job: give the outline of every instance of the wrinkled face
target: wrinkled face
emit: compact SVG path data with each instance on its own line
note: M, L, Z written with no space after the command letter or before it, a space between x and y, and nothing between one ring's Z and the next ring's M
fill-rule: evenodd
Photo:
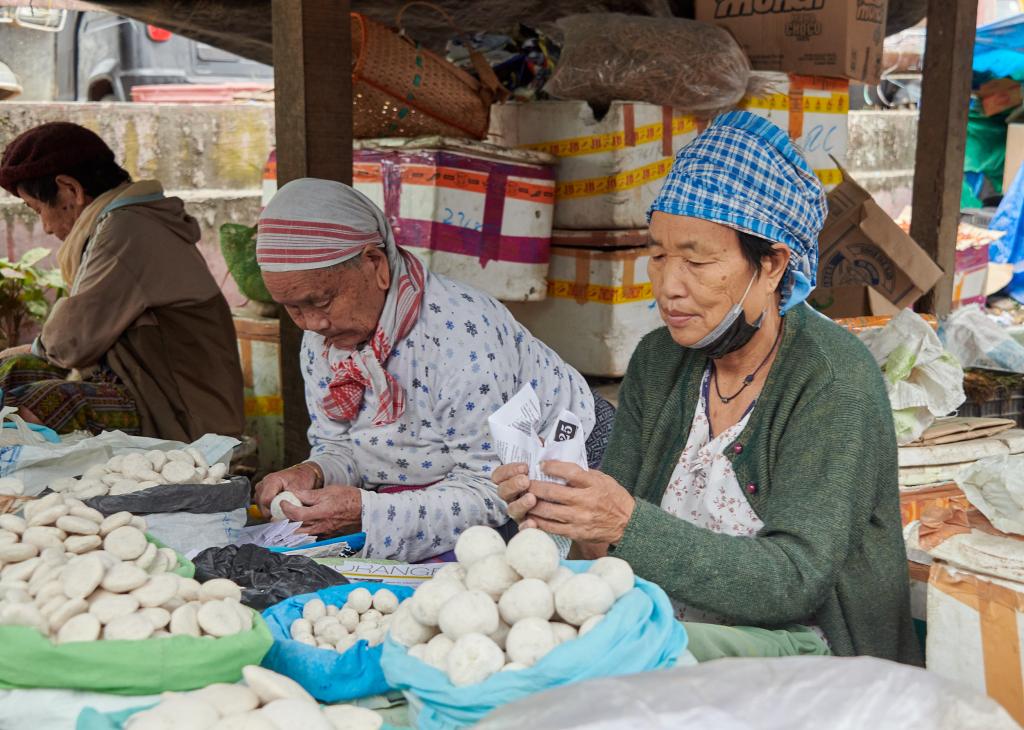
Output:
M39 216L45 232L56 237L62 241L66 239L82 212L94 199L86 194L76 179L59 175L56 179L58 189L56 198L53 203L46 203L26 193L23 189L19 189L19 197Z
M383 249L368 247L354 260L328 268L293 272L262 272L268 290L275 301L283 305L292 319L301 329L322 335L329 346L344 350L354 350L370 339L378 324L390 283L390 273L386 256Z
M733 305L739 302L755 274L754 268L744 256L737 233L731 228L714 222L656 211L652 216L649 230L651 243L648 271L660 313L674 340L682 346L691 346L698 342L720 323ZM788 249L782 245L774 256L764 260L765 267L755 280L744 302L744 312L748 322L753 322L779 297L775 292L788 260Z

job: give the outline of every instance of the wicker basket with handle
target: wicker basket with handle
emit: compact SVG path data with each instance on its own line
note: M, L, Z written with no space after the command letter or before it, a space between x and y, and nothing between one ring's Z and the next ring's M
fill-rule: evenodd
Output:
M391 29L358 13L351 13L353 64L353 137L358 138L389 137L412 137L434 135L483 139L488 131L490 106L494 101L506 98L507 94L482 56L474 51L471 57L482 82L441 57ZM440 9L428 3L415 2L405 5L398 15L398 25L405 10L411 5L420 4Z

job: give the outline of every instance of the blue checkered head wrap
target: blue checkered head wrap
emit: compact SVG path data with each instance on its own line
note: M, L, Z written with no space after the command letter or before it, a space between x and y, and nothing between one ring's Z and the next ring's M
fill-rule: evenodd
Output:
M713 221L789 247L791 256L788 269L781 283L781 314L806 299L815 286L818 257L818 235L823 225L827 209L824 189L812 170L782 129L763 118L746 111L734 111L718 116L706 130L678 153L669 176L648 213L648 218L655 211Z

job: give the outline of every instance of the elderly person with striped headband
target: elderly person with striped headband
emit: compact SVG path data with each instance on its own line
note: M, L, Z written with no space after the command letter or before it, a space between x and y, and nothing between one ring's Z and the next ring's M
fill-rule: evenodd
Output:
M588 449L597 456L610 431L607 417L595 418L595 399L583 378L514 320L505 307L487 295L429 271L409 252L397 246L386 217L369 199L349 186L324 180L302 179L283 186L264 210L258 227L257 256L268 290L304 331L300 357L309 412L311 455L306 462L267 477L257 487L257 500L265 509L279 492L292 491L305 506L282 505L285 516L304 523L305 532L323 536L365 531L367 556L416 562L450 551L460 533L473 524L501 526L509 519L490 476L499 463L486 418L523 387L532 384L542 405L542 430L565 408L579 416L589 437Z
M638 345L622 387L614 431L600 471L585 471L563 463L546 463L546 474L566 480L569 486L530 480L521 464L502 467L493 476L514 520L573 539L584 556L613 555L629 562L637 574L661 585L672 598L690 636L690 649L700 661L725 656L776 656L799 654L869 655L918 664L920 655L909 612L909 585L898 500L896 439L886 390L875 360L855 337L803 303L815 284L818 236L827 210L823 187L782 130L749 112L723 114L680 154L650 213L650 276L664 327L651 333Z

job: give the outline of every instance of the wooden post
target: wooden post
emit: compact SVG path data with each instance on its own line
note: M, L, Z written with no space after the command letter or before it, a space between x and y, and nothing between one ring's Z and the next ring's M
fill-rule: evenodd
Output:
M951 310L957 231L959 223L967 121L977 14L977 0L928 0L927 33L923 74L912 204L913 208L910 234L945 272L932 291L922 297L919 309L943 317Z
M272 0L273 52L275 79L275 114L278 186L301 177L314 177L352 183L352 118L350 4L348 0ZM284 412L285 459L291 464L304 460L310 453L306 433L309 422L299 358L302 333L283 311L281 317L281 377Z

